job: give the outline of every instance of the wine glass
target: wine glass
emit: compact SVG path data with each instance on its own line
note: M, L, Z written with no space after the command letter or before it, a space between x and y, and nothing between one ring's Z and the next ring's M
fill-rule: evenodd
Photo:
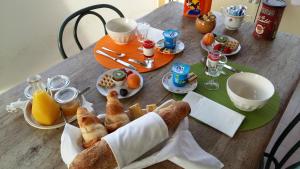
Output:
M209 51L206 62L207 71L205 72L206 74L207 75L211 77L211 79L204 83L205 88L209 90L215 90L219 89L219 84L217 80L213 78L219 77L221 73L224 66L227 62L227 59L225 55L218 51Z
M143 42L147 39L149 28L150 28L150 24L149 24L145 22L141 22L143 23L138 23L137 26L136 34L137 38L141 45L140 45L139 49L142 50L142 46Z

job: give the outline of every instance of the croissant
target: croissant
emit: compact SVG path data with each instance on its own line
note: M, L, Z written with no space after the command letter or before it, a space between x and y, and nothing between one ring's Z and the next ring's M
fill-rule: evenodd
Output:
M95 144L98 141L104 136L107 134L106 128L100 123L100 121L94 114L90 113L89 113L87 109L82 107L79 107L77 110L77 118L80 129L82 134L83 140L83 146L84 148L88 148Z
M109 131L107 132L112 132L119 128L120 127L130 122L128 115L125 113L124 108L122 104L119 100L118 97L118 93L115 91L111 91L108 93L107 100L106 109L105 124L104 122L106 129Z

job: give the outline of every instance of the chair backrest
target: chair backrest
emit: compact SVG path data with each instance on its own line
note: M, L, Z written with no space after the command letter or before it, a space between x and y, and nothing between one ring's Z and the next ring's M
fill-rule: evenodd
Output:
M299 123L300 119L300 111L296 116L289 124L284 130L278 138L274 144L270 152L271 153L264 153L264 156L267 157L266 166L265 164L265 169L269 169L271 167L271 163L273 162L275 166L275 169L281 169L285 163L293 154L295 152L299 149L300 145L300 140L298 140L296 144L290 148L290 150L285 154L283 158L279 161L275 158L275 154L278 149L280 145L292 129ZM289 166L287 169L293 169L300 166L300 158L299 161Z
M65 19L62 24L59 31L58 38L58 47L61 54L63 58L64 59L68 58L65 52L63 45L63 35L66 25L73 19L77 17L76 21L74 25L73 34L75 41L79 49L81 50L83 49L81 44L78 39L77 32L78 25L81 19L85 16L91 14L89 15L93 15L99 18L102 23L104 28L105 34L107 34L107 31L105 27L106 23L105 19L98 13L92 10L103 8L106 8L111 9L117 13L120 17L124 18L124 16L122 12L120 10L113 6L108 4L97 4L99 5L95 5L84 8L77 11L72 14Z

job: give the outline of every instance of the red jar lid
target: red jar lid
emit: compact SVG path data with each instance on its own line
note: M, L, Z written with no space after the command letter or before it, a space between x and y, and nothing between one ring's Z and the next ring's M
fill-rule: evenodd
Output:
M143 47L148 49L153 48L154 48L155 43L153 41L149 40L145 40L143 43Z
M210 60L215 61L219 61L220 59L220 53L216 52L209 52L208 57Z

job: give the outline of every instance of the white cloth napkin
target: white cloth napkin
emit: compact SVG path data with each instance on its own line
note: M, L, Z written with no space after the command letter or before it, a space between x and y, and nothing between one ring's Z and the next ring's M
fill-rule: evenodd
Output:
M114 132L103 137L102 139L104 139L111 149L118 164L118 169L126 166L141 156L149 150L153 148L168 138L169 136L168 128L162 118L156 113L150 112L126 125L120 128Z
M191 116L218 130L222 132L231 137L233 137L237 130L241 124L245 117L245 116L234 111L226 107L207 98L197 93L191 91L184 97L183 101L185 101L189 103L191 107L191 111L190 116Z
M150 27L148 31L147 38L155 42L156 43L160 40L164 38L163 35L163 31L159 29L151 27Z
M137 160L123 168L126 169L139 169L144 168L168 159L182 167L187 168L192 165L197 166L197 168L203 168L203 166L207 166L211 168L222 168L224 165L217 159L211 155L205 152L196 142L188 129L188 118L185 118L179 125L175 132L167 141L162 144L160 149L153 153L147 156ZM81 146L81 136L80 129L76 127L70 125L66 125L61 138L61 155L64 162L69 166L69 165L78 153L84 149ZM158 109L166 106L170 104L173 100L167 102L159 107ZM105 116L100 114L98 117L102 118ZM137 140L136 143L140 143Z

